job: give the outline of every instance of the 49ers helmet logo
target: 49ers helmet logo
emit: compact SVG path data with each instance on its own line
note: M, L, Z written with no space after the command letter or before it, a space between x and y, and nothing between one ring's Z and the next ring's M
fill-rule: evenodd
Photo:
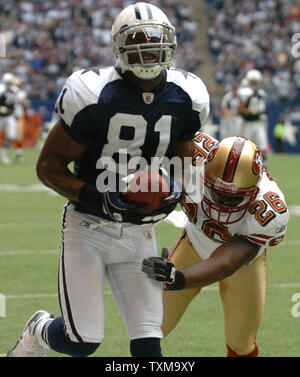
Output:
M218 149L218 143L214 145L210 151L207 157L207 161L212 161L215 156Z
M263 161L261 152L258 147L256 149L253 160L252 168L253 172L255 175L259 175L262 171L263 167Z

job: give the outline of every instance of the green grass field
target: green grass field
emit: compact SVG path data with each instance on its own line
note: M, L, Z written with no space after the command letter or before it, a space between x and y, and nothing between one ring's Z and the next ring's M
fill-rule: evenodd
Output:
M35 163L39 153L38 149L25 150L25 162L21 166L14 163L8 167L0 165L0 195L1 199L0 232L0 293L5 296L6 309L5 316L0 317L0 354L5 354L18 338L29 316L38 309L43 309L60 316L60 311L57 296L57 270L60 247L60 229L62 210L65 200L59 196L47 191L35 191L38 180L35 173ZM267 256L268 285L265 311L258 335L258 339L261 356L300 356L300 308L298 317L292 315L292 296L300 291L300 257L299 253L300 239L300 216L292 213L286 239L279 245L269 250ZM175 330L162 343L164 356L200 356L226 356L222 308L216 283L207 289L203 289L201 293L190 306ZM114 300L106 287L105 303L106 311L106 336L101 346L94 355L106 357L130 356L128 340L124 325ZM269 169L285 194L289 206L300 206L299 185L299 175L300 155L271 155L269 159ZM172 247L181 231L166 224L162 224L157 227L157 235L159 250L163 246ZM51 350L48 357L60 356Z

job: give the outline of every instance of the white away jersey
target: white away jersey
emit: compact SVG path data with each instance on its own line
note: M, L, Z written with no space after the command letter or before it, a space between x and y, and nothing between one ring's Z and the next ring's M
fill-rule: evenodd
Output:
M19 88L18 87L13 85L9 86L8 86L4 84L0 84L0 117L5 117L14 114L17 103L17 97L19 92Z
M207 259L216 248L221 244L229 240L235 235L243 236L251 242L261 246L256 258L261 255L267 246L274 246L281 242L286 231L289 218L288 209L282 192L267 171L264 171L263 176L260 182L258 195L243 218L238 222L229 225L221 224L208 218L202 209L201 203L196 205L186 197L184 208L189 220L185 226L188 234L195 249L203 259ZM205 158L212 147L217 141L207 134L199 133L195 139L196 154Z
M240 100L238 96L236 95L231 91L225 94L221 102L221 108L224 109L228 109L232 115L237 115L238 113L238 109L240 102Z

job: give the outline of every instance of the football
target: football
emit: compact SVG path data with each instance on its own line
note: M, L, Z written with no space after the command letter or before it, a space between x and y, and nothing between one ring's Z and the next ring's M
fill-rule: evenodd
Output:
M123 200L128 203L147 203L150 209L141 212L144 214L151 213L160 209L163 205L163 200L169 196L169 185L166 179L157 172L150 170L142 170L136 172L130 180L128 184L127 189L123 194Z

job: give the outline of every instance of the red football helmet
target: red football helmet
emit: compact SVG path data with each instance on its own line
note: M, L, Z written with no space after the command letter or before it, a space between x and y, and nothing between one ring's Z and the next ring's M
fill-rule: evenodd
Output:
M258 186L263 170L263 164L261 152L255 144L249 140L242 137L227 137L215 145L209 152L205 165L204 188L204 197L202 203L202 207L206 215L210 218L222 224L231 224L240 220L245 214L248 208L255 198L259 190Z

